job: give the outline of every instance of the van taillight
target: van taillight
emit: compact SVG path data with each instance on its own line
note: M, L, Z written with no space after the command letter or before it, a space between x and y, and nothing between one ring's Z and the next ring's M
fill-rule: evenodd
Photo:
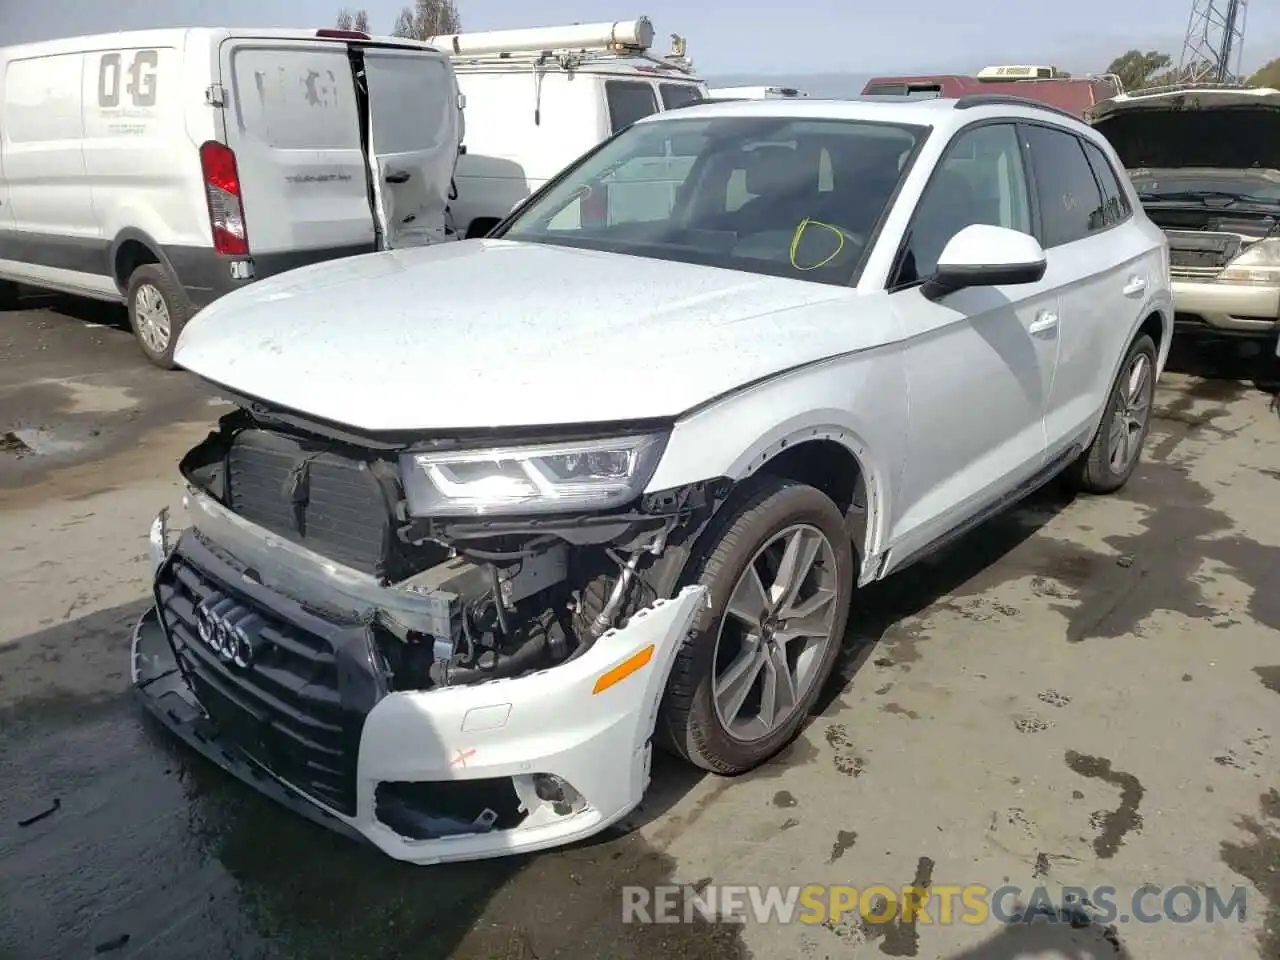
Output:
M216 252L225 255L248 255L249 249L237 166L234 151L220 143L211 140L200 147L200 157L213 239Z
M604 185L599 185L594 188L587 188L581 202L580 211L580 221L583 226L607 226L608 214L608 188Z

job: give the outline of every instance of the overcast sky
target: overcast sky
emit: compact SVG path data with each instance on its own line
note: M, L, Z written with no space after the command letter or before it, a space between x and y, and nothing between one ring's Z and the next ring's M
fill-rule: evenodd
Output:
M1053 63L1072 72L1098 71L1115 55L1131 47L1164 49L1177 61L1192 2L1161 0L958 0L873 0L861 4L842 0L708 0L699 5L682 0L647 0L635 6L598 0L544 0L539 4L512 0L457 0L465 29L496 29L649 16L663 44L672 31L688 37L689 54L702 74L796 74L845 71L853 73L968 70L990 63ZM0 44L141 27L195 25L312 27L331 25L341 1L331 4L307 0L0 0ZM1280 4L1253 4L1244 49L1245 68L1251 69L1280 54ZM374 32L389 32L401 3L392 0L370 0L366 5ZM778 22L778 8L785 10L786 22Z

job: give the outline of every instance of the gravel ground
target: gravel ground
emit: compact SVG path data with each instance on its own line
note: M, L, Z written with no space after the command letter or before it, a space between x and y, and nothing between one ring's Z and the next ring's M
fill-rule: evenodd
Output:
M571 850L480 864L415 869L390 862L285 813L175 745L143 719L125 690L128 631L147 601L145 529L157 509L175 497L174 463L218 414L218 401L181 373L161 373L144 362L115 311L58 299L0 317L0 579L7 587L0 610L0 958L349 958L503 960L562 957L817 958L896 956L1009 960L1019 956L1280 958L1280 723L1280 417L1249 383L1182 372L1166 375L1145 465L1120 496L1067 502L1051 489L981 529L945 556L859 594L840 680L803 736L779 761L736 781L700 777L670 761L657 761L653 792L628 829ZM837 924L623 924L620 886L672 884L906 884L950 885L1116 887L1119 905L1141 884L1247 887L1245 921L1095 925Z

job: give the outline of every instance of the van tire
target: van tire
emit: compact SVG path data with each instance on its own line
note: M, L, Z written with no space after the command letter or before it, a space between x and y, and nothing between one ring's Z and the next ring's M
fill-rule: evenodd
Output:
M18 302L20 293L18 284L10 281L0 280L0 311L15 310L18 308Z
M129 278L127 302L130 325L143 352L152 363L164 369L174 369L173 355L179 335L194 310L182 287L166 269L158 264L145 264L138 267Z

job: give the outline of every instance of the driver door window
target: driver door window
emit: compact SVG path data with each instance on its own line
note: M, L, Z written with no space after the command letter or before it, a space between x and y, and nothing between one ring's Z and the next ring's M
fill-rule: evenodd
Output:
M1016 127L1012 124L988 124L962 132L951 144L926 187L916 211L890 287L896 289L921 282L933 274L946 243L963 228L975 224L1001 226L1031 234L1030 202Z

